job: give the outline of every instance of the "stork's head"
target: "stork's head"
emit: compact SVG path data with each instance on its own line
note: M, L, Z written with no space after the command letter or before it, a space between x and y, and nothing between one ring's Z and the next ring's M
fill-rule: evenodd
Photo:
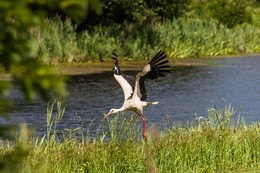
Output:
M111 115L119 112L121 110L117 109L110 109L109 113L108 113L102 118L104 119Z

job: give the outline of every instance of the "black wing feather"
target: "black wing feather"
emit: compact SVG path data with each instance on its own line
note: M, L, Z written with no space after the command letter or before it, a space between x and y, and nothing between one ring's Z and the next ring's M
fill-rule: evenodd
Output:
M169 61L168 60L164 60L167 56L163 51L159 51L149 63L151 67L150 73L149 71L144 77L152 80L158 78L160 75L161 77L163 73L167 73L171 71L169 71L170 66L168 65Z
M161 49L152 59L149 63L151 64L155 62L159 57L161 57L164 53Z
M163 56L154 57L152 60L154 61L150 61L149 64L153 65L159 62L167 57L167 56L162 54ZM163 53L164 53L164 52L163 51ZM160 53L160 55L161 55L161 54Z
M163 60L165 61L162 61L158 63L157 62L157 66L165 65L170 62L167 60ZM169 65L168 64L168 66L169 66Z
M141 101L143 101L147 100L147 94L144 83L145 79L144 77L141 77L139 82L141 95L143 95L141 97Z
M170 72L169 67L170 69L169 63L168 65L169 61L168 60L164 60L167 56L163 51L159 51L152 59L149 63L151 70L145 75L141 77L139 82L141 93L142 94L141 101L143 101L147 99L147 94L144 83L145 81L145 79L150 79L152 80L157 78L161 76L165 76L165 74Z
M114 72L114 74L119 75L123 74L121 72L121 70L119 66L118 57L116 53L111 53L115 56L110 58L114 59L112 60L116 60L115 61L114 65L115 63L115 67L113 68Z

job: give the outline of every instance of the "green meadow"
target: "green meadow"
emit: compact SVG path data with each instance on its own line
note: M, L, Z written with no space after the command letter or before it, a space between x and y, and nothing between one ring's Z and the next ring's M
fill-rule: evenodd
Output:
M46 116L47 124L46 135L42 137L37 137L28 131L25 125L21 126L19 134L15 140L15 143L6 141L1 141L0 152L0 158L6 163L3 172L12 172L14 169L13 162L17 163L16 172L48 172L52 173L77 172L102 172L106 173L119 172L147 172L151 173L160 172L166 173L209 172L259 172L260 168L260 123L246 124L240 114L235 116L235 112L230 104L221 109L212 108L208 110L208 114L203 117L197 117L191 122L185 125L181 125L175 124L168 116L162 128L152 124L149 128L147 143L141 139L141 124L138 116L132 115L121 114L100 123L100 131L94 135L88 130L83 131L81 127L75 129L65 130L57 129L57 126L65 110L62 106L60 102L54 102L49 104ZM17 160L16 155L29 154L22 160ZM54 106L57 110L56 112L52 111Z

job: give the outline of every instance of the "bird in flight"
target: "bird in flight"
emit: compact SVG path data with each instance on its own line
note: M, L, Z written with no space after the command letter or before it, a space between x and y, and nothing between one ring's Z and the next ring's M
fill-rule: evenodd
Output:
M143 70L136 75L136 77L131 76L123 74L119 66L118 58L116 54L114 52L113 55L115 55L111 58L115 60L115 65L113 69L114 71L114 77L120 85L123 91L124 95L124 102L121 108L115 109L110 109L109 113L106 114L103 119L104 119L111 115L122 111L129 110L130 110L136 113L142 119L143 125L143 138L146 142L147 138L146 131L146 120L145 116L143 112L143 108L152 105L158 104L158 102L146 102L147 98L147 93L145 87L145 81L146 79L150 79L152 80L162 76L165 76L165 74L170 72L169 68L170 68L168 59L167 61L166 59L167 55L162 51L159 51L150 61L143 69Z

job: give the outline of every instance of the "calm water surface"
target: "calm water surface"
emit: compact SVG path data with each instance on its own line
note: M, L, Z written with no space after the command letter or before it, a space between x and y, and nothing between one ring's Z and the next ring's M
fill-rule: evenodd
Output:
M159 101L158 105L148 107L144 112L148 120L148 126L154 123L158 125L163 122L167 115L171 116L173 121L179 123L185 123L196 118L195 114L205 116L208 109L216 106L219 109L223 109L225 105L231 103L237 113L241 113L248 124L260 120L260 57L246 57L244 58L232 58L215 60L211 66L189 66L173 67L171 73L164 77L146 83L148 95L148 101ZM86 126L94 119L101 120L104 113L108 112L110 108L120 108L123 101L123 94L120 87L113 77L113 71L99 74L72 76L67 86L69 93L66 103L66 110L60 126L62 128L73 129L79 127L78 117L80 117ZM45 133L46 125L46 103L37 100L33 103L26 102L19 90L14 89L10 96L17 107L9 113L13 116L12 121L17 122L26 122L30 125L36 128L39 133ZM129 71L124 73L134 75L138 72Z

